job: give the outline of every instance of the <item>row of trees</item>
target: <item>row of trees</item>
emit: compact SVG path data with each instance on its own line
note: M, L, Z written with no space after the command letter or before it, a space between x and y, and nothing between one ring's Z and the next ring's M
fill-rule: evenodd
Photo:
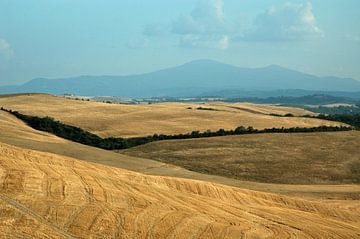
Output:
M360 114L341 114L327 115L321 114L317 116L306 116L308 117L315 118L332 121L340 122L353 126L356 130L360 130Z
M324 106L314 107L302 107L305 109L313 112L318 113L325 115L355 115L360 114L360 105L355 105L357 106L344 106L328 107Z
M353 126L356 130L360 130L360 113L352 114L349 113L345 114L320 114L316 116L308 115L304 115L299 117L311 118L314 118L331 121L340 122ZM276 114L270 114L271 116L284 117L297 117L290 113L289 113L284 115Z
M209 137L250 134L273 133L293 133L316 132L343 131L349 131L353 129L352 127L324 126L305 128L296 127L290 128L274 128L259 130L252 127L246 127L240 126L233 130L228 130L220 129L217 131L210 131L210 130L203 132L195 131L185 134L168 135L160 134L155 134L150 136L131 138L116 138L112 137L108 138L103 138L77 127L64 124L49 117L41 117L25 115L15 111L8 110L1 108L1 110L8 112L25 122L29 126L37 130L48 132L63 138L83 144L108 150L126 149L129 148L155 141L175 139L185 139Z

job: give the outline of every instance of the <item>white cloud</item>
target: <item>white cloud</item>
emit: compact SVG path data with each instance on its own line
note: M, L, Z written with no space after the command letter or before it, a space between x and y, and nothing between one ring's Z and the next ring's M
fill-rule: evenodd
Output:
M10 44L4 39L0 38L0 63L3 64L13 58L14 54L14 52Z
M179 45L181 47L186 47L184 48L193 47L199 47L199 43L201 43L201 37L194 35L187 34L189 35L184 35L184 36L180 38Z
M199 0L195 8L191 13L191 15L193 19L200 23L209 27L213 24L216 25L222 25L224 22L224 16L223 5L224 5L222 0Z
M176 34L184 35L191 34L201 34L203 31L203 26L192 17L193 16L187 15L181 15L172 25L172 32Z
M322 30L317 26L311 3L310 2L303 4L298 4L286 3L285 5L278 7L273 6L264 13L258 15L255 21L253 29L249 30L243 35L242 39L252 41L283 41L302 40L313 37L319 37L323 36Z
M10 45L5 39L1 39L0 37L0 51L3 51L10 50Z
M177 34L181 36L179 45L183 47L202 47L215 48L224 50L228 48L229 44L229 39L227 35L227 27L226 27L222 0L199 0L197 4L190 14L180 16L173 22L171 30L173 34Z
M311 3L309 2L300 4L288 3L278 6L273 6L264 12L256 16L252 26L248 27L246 31L240 23L235 23L227 18L224 11L224 0L198 0L193 10L186 14L181 15L176 18L168 28L157 25L149 25L145 27L143 34L150 37L163 35L170 32L175 35L179 36L179 46L184 47L191 47L212 48L224 50L228 49L234 39L242 41L261 41L265 42L280 41L299 41L323 36L322 30L318 27Z
M172 27L172 32L178 34L186 35L187 34L215 34L224 33L226 30L224 14L223 9L223 0L198 0L197 4L190 14L180 16L177 20L173 22Z
M219 49L225 50L228 49L229 45L229 37L226 35L224 36L219 40L218 45Z
M181 47L190 48L208 48L224 50L228 49L229 45L229 38L227 35L210 37L209 36L193 35L188 34L181 37L179 42L179 46Z

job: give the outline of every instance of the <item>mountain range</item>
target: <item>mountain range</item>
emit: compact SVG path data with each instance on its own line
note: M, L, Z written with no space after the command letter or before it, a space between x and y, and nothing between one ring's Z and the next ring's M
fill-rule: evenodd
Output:
M267 92L278 92L270 94L271 96L284 95L284 92L301 92L305 95L310 93L329 92L360 92L360 81L349 78L325 77L320 77L284 68L276 65L260 68L243 68L210 60L197 60L179 66L144 74L121 76L81 76L68 78L58 79L36 78L22 85L17 85L0 87L0 93L19 93L30 92L34 93L39 92L59 95L66 94L93 96L101 96L144 97L160 97L164 96L173 97L216 96L225 96L231 94L235 96L258 96ZM254 95L248 92L263 92Z

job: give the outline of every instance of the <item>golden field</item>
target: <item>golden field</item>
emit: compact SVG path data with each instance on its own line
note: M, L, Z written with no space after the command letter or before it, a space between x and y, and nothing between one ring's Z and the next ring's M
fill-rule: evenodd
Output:
M205 181L254 190L301 197L327 199L325 198L340 199L348 199L354 198L354 195L360 195L360 185L349 184L333 185L301 185L275 184L244 181L232 178L194 172L185 169L181 167L148 159L130 156L83 145L62 139L53 135L35 130L26 125L21 121L6 112L0 111L0 124L2 128L0 135L0 142L13 145L18 147L56 154L82 160L134 171L154 175L178 177Z
M19 148L0 143L0 232L3 238L21 238L25 237L48 238L240 238L356 238L360 236L360 205L358 201L347 204L345 209L340 202L317 202L246 190L198 181L147 175L86 162L62 156Z
M294 184L323 184L360 183L360 131L349 131L345 132L336 132L277 134L245 135L179 140L171 140L154 142L118 152L132 156L151 159L180 166L193 171L229 177L241 180L269 183Z
M340 125L339 123L307 118L293 117L277 117L266 115L271 113L282 114L291 113L295 115L312 114L309 112L301 109L268 105L241 104L219 103L220 102L201 104L167 103L144 105L108 104L104 103L83 101L68 99L42 94L21 95L9 96L0 98L0 106L9 109L16 110L24 114L40 116L49 116L64 123L79 127L103 137L127 137L146 136L155 134L172 134L189 133L196 130L201 131L211 130L215 131L221 128L228 130L233 129L239 126L251 126L258 129L278 127L312 127L324 125ZM216 110L198 110L199 107L215 109Z
M340 183L333 185L301 185L266 183L246 181L226 176L205 174L187 170L182 167L145 158L129 156L131 150L144 153L141 147L157 148L158 154L169 153L170 145L165 147L162 143L171 143L178 149L177 154L183 157L181 153L197 156L201 155L196 146L202 147L215 157L222 156L224 160L229 160L229 150L249 146L248 155L257 139L257 146L263 147L267 137L284 137L280 135L259 135L258 139L247 138L248 146L237 135L230 140L226 137L213 138L214 142L193 142L189 140L159 142L131 149L123 154L94 148L68 141L47 133L36 131L6 112L0 111L0 238L265 238L360 238L360 185ZM43 116L60 106L63 100L64 117L70 117L69 112L79 111L84 103L83 116L93 116L89 110L98 107L97 111L100 116L101 107L109 107L106 112L113 112L111 107L116 108L116 112L124 107L135 107L134 111L139 111L139 107L150 107L149 111L163 107L169 110L170 104L135 106L106 104L71 100L45 95L0 97L0 106L17 110L23 113L39 112L43 110ZM346 158L353 154L356 159L356 132L306 134L302 138L310 137L314 140L303 139L304 146L294 145L300 149L312 146L316 137L322 142L339 148L339 152L349 150ZM218 102L205 107L215 108L219 111L188 110L203 113L254 115L254 117L263 117L274 110L279 110L277 106L260 106L248 104L225 106ZM276 153L276 147L293 148L294 139L287 138L269 139L268 152ZM286 158L274 154L272 161L285 162ZM5 102L10 106L10 99L14 101L11 106L28 108L29 112L24 112L20 108L6 107ZM332 147L313 149L321 155ZM285 113L300 110L280 108ZM31 104L40 99L46 100L36 103L33 110ZM295 166L304 162L292 160ZM291 120L303 118L281 118L276 119ZM186 108L189 104L174 104ZM91 121L92 125L96 126L97 121ZM20 100L26 100L21 107ZM295 150L286 156L291 157ZM245 108L240 110L231 107ZM258 110L254 107L265 107ZM292 136L301 137L301 134Z

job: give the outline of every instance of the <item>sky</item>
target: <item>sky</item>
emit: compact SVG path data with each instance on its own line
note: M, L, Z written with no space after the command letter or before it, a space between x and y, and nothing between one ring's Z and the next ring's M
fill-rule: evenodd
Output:
M321 76L349 77L360 80L360 0L296 0L292 1L270 0L79 0L0 0L0 85L20 84L37 77L58 78L81 75L119 75L138 74L174 66L198 59L210 59L242 67L261 67L273 64Z

